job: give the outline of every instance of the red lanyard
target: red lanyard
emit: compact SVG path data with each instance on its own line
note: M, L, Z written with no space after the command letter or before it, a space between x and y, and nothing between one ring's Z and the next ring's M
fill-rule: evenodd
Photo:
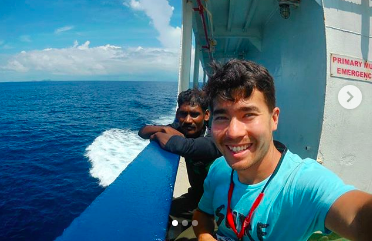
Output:
M248 214L245 218L241 229L239 233L238 233L234 223L233 217L231 209L231 202L234 185L233 181L231 179L228 195L228 200L227 217L227 221L229 225L232 229L240 241L244 235L244 231L249 224L250 224L253 213L256 209L260 203L264 195L263 190L261 192L256 199L253 204ZM233 172L232 171L231 177L233 176Z
M230 185L228 193L228 200L227 215L226 215L228 225L230 226L238 238L240 240L241 240L244 234L245 229L247 228L251 221L254 212L259 205L264 196L264 191L272 179L278 171L283 159L285 152L284 152L277 165L273 173L256 199L253 203L253 204L248 214L245 218L240 231L238 234L234 221L231 208L231 202L234 186L233 178L233 174L234 170L232 170L231 175Z

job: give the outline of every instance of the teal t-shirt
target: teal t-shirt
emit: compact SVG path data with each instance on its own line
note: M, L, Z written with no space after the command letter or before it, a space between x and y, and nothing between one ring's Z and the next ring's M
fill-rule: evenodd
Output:
M281 167L265 189L263 199L253 215L251 223L246 229L243 237L243 241L258 240L289 240L293 241L306 240L315 231L329 232L325 227L325 218L331 206L342 194L355 189L353 186L345 185L338 176L312 159L303 159L287 150L284 155ZM238 240L232 229L226 226L226 216L231 169L222 156L212 164L204 184L204 193L199 203L199 209L204 212L213 215L218 226L217 234L221 240ZM257 184L247 185L240 182L235 171L233 175L234 188L231 203L235 225L239 233L243 221L251 208L253 203L259 194L269 178Z

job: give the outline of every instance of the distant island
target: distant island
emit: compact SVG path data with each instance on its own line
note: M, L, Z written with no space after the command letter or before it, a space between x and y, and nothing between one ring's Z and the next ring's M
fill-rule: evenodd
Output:
M54 80L48 79L44 79L42 80L32 80L32 82L49 82Z

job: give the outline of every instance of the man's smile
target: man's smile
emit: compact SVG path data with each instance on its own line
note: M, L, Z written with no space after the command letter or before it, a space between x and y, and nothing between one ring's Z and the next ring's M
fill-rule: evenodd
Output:
M252 148L253 143L248 143L250 144L238 145L226 145L229 150L234 153L234 154L244 152L242 151L248 150L251 146Z

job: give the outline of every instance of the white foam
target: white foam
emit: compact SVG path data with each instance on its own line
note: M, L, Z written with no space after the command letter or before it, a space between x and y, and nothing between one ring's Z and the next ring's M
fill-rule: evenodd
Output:
M133 131L114 128L109 130L105 131L92 142L86 149L85 155L89 160L92 166L90 169L91 176L98 179L101 186L105 187L111 184L120 174L137 156L149 143L149 140L145 140L137 135L137 131ZM174 122L175 114L172 113L151 121L151 125L167 125Z
M167 125L173 123L175 119L175 114L170 114L167 116L163 116L156 120L153 120L154 125Z
M150 140L145 140L139 137L136 132L127 130L117 129L111 129L104 132L94 140L92 144L87 147L85 155L90 161L92 166L90 170L90 173L92 177L99 179L99 185L105 187L111 184L135 157L146 147Z

